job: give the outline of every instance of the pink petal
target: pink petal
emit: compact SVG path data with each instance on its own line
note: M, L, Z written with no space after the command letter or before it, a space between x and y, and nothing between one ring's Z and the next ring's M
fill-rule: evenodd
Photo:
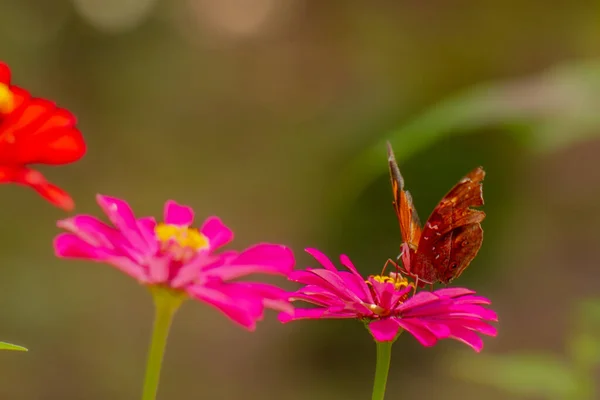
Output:
M147 284L151 283L146 272L145 268L136 263L128 257L122 256L109 256L104 262L115 267L130 276L136 279L139 283L143 284Z
M211 250L213 250L223 246L227 244L233 240L233 232L225 225L222 222L218 217L209 217L205 221L200 229L201 233L208 238L210 245Z
M199 285L188 288L188 292L191 296L208 304L216 308L233 321L246 328L251 331L255 330L256 326L256 322L262 315L262 304L250 304L239 301L239 299L233 298L224 293L220 290Z
M396 337L400 329L400 325L393 319L389 318L387 319L383 319L375 320L368 325L369 330L376 341L381 342L393 341Z
M482 338L476 333L470 330L459 325L450 325L451 333L451 337L456 340L460 341L466 344L472 348L477 352L480 352L484 346Z
M350 272L344 271L340 271L338 274L343 280L350 291L356 293L358 297L369 303L373 303L374 301L368 286L362 277L358 277Z
M202 270L203 272L210 273L213 269L217 269L224 265L229 265L234 260L238 257L239 253L240 252L232 250L222 251L217 254L208 249L207 254L216 257L215 261L207 264L203 263Z
M337 273L339 271L338 270L328 257L324 254L318 250L314 248L306 248L305 251L316 259L318 263L322 265L325 269L329 270L329 271Z
M308 271L320 278L321 278L320 282L315 284L328 289L337 294L343 299L347 301L352 302L362 303L364 301L359 297L359 293L352 292L350 288L346 285L343 279L338 274L328 270L322 269L313 269Z
M409 286L408 286L403 289L397 290L396 290L393 295L390 301L393 304L397 304L399 300L408 294L413 291L413 287Z
M214 268L207 272L210 276L217 277L225 281L245 276L256 273L286 275L292 271L295 262L292 250L285 246L270 244L259 244L245 250L227 264Z
M439 322L444 324L448 326L460 326L478 333L490 336L497 336L497 329L493 326L485 322L478 319L453 319L449 319L439 320Z
M335 313L353 314L354 318L359 318L359 316L370 316L374 315L373 312L366 303L354 302L349 302L345 301L335 294L327 291L320 292L316 292L310 289L303 288L289 296L289 301L301 301L327 308L330 312Z
M453 297L451 298L467 295L476 293L474 291L469 289L463 288L449 287L451 288L447 288L436 290L434 293L438 296Z
M108 256L108 251L99 249L99 248L92 245L71 233L60 233L54 240L54 244L55 254L59 257L85 259L96 261L104 261Z
M140 252L145 253L150 253L151 249L147 242L143 238L139 230L137 222L132 210L127 202L119 199L101 195L97 195L97 202L112 223L123 235L131 244L133 248L139 249Z
M119 230L109 226L94 217L87 215L79 215L74 217L58 221L56 225L73 233L82 240L106 253L123 255L129 257L139 263L143 263L148 254L140 254L140 250L132 247L130 243Z
M280 311L282 313L288 313L288 314L293 311L293 307L288 301L275 299L271 299L265 298L263 302L265 308L271 309L276 311Z
M290 295L289 298L290 301L301 301L312 304L317 305L328 308L334 306L343 306L346 304L332 293L328 292L320 293L316 292L312 292L305 293L303 288L297 292Z
M323 317L323 315L326 311L326 309L320 308L315 308L313 309L296 309L291 313L281 313L277 316L280 322L285 323L297 320L304 319L319 319Z
M398 310L404 311L406 310L420 308L425 305L433 303L438 304L440 303L440 298L433 293L426 291L420 291L410 298L408 300L398 307Z
M141 282L146 282L146 274L142 267L127 257L121 256L115 256L106 251L91 245L72 234L68 233L63 233L58 235L54 240L54 246L56 255L60 257L81 259L85 259L98 262L105 262L115 267Z
M164 210L164 222L168 224L176 225L181 226L191 226L193 222L194 218L194 213L191 207L179 204L173 200L169 200L165 203Z
M341 255L340 256L340 261L342 265L343 265L353 273L361 278L362 276L355 267L348 256L344 254L343 254Z
M292 305L288 302L289 293L279 287L267 283L255 282L234 282L224 285L227 291L238 297L243 298L260 301L267 307L267 303L270 305L274 305L280 311L287 311L291 312L293 309Z
M373 301L371 293L364 279L357 270L351 261L348 256L342 254L340 257L340 261L342 265L349 269L353 277L352 282L360 287L360 292L362 292L365 299L371 302ZM340 273L342 276L345 275L345 271ZM353 291L358 292L357 289Z
M375 302L381 307L387 310L391 309L392 305L391 301L395 292L395 288L393 284L389 282L380 282L370 277L369 280L377 298L376 297Z
M473 304L488 305L492 303L489 299L479 296L474 296L469 295L465 296L462 296L454 299L454 303L457 304Z
M433 346L437 342L438 338L428 329L424 325L421 321L417 320L397 319L393 319L397 321L400 326L408 332L412 334L422 345L428 347Z
M155 231L156 225L156 221L154 217L144 217L137 220L137 224L143 239L149 246L149 253L154 254L159 250L159 244L156 235Z
M121 238L119 231L109 226L95 217L88 215L79 215L73 217L58 221L57 226L68 231L72 232L91 245L98 247L114 248L114 242L120 240Z
M265 307L274 309L278 311L282 311L290 313L293 312L293 306L288 302L289 293L282 289L276 286L268 284L255 282L235 282L224 285L228 293L232 293L234 297L244 298L250 301L257 301L262 302Z
M218 255L211 254L203 252L196 255L192 260L180 267L175 277L171 281L171 287L175 288L179 288L192 283L195 281L205 279L202 275L202 270L207 266L209 266L219 262L224 258L222 254Z
M449 308L451 304L446 301L437 301L439 302L434 302L420 306L415 306L408 308L403 307L402 308L403 304L396 308L397 313L402 315L402 317L407 318L419 318L423 319L435 317L441 315L449 315L451 312Z
M169 281L170 275L171 258L170 255L164 255L162 256L158 255L151 258L147 261L147 267L148 277L151 282L156 284L161 283L165 283Z
M342 312L338 313L332 313L327 309L322 308L302 309L298 308L294 310L293 314L287 313L280 313L278 318L282 323L286 323L292 321L304 319L347 319L356 318L356 313L346 313Z
M447 314L458 317L471 317L493 321L497 321L498 319L497 313L490 309L487 309L478 305L449 305Z
M431 333L439 339L446 338L450 335L450 329L447 324L436 320L421 320L422 325L428 329Z
M288 274L288 280L299 283L309 285L316 285L321 286L322 280L319 276L315 275L312 268L308 268L305 270L294 270Z

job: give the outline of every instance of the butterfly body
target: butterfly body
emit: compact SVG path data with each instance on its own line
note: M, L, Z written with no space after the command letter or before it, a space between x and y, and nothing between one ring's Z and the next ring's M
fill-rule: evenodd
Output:
M423 283L432 284L439 282L446 284L450 282L464 271L479 251L483 238L481 223L485 217L485 212L472 208L483 206L482 183L485 176L484 170L480 167L473 170L462 179L446 194L435 208L422 227L409 192L404 189L404 181L398 167L391 146L388 142L388 159L394 199L394 206L399 222L402 235L401 256L400 256L405 273Z

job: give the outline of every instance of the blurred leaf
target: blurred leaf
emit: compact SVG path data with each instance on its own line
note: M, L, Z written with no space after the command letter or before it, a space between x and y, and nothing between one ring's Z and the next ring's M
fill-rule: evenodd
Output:
M0 350L5 350L24 351L28 351L28 349L24 347L5 342L0 342Z
M578 316L579 322L581 322L585 325L592 325L596 326L600 328L600 299L587 299L582 301L579 305Z
M343 175L341 196L358 192L373 179L386 171L385 165L386 153L385 140L391 141L399 161L410 157L431 145L440 138L496 125L502 125L524 145L537 152L553 151L600 135L600 115L597 111L597 105L600 101L600 60L557 66L535 77L477 86L440 103L409 121L384 137L357 157Z
M575 327L575 332L570 338L568 342L568 348L575 364L579 368L585 370L591 369L600 363L600 300L592 298L581 301L578 306L578 311L576 315Z
M515 354L511 355L494 356L478 355L474 357L467 357L453 361L451 367L454 374L463 379L493 386L518 395L532 395L550 398L562 398L575 399L574 395L578 390L579 381L569 366L557 357L547 354Z
M574 363L579 368L584 370L591 369L600 362L600 341L598 337L587 332L583 332L575 335L569 339L568 344L569 350Z

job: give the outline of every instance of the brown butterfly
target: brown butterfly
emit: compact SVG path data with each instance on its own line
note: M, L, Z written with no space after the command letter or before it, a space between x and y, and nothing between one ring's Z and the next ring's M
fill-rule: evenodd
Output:
M404 273L415 278L416 283L432 284L439 282L446 284L450 282L464 271L479 251L483 238L481 223L485 217L485 212L471 208L483 206L482 182L486 172L480 167L474 169L456 184L434 209L422 228L410 194L404 187L404 181L398 166L390 143L388 141L388 159L394 199L393 204L399 221L402 238L401 253L399 257L402 261Z

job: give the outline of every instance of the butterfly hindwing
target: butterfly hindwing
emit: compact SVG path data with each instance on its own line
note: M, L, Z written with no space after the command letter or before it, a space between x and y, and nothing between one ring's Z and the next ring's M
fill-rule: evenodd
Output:
M443 283L448 283L462 274L477 254L482 244L483 238L483 230L479 222L474 224L464 225L457 228L453 231L452 240L452 249L449 262L442 268L438 269L439 280Z
M471 208L483 205L482 183L485 173L481 167L472 171L456 185L450 191L438 204L426 222L417 249L416 264L424 264L418 268L424 272L430 271L430 275L435 275L432 280L447 283L461 274L475 256L481 246L483 238L483 231L480 224L485 217L485 212Z

